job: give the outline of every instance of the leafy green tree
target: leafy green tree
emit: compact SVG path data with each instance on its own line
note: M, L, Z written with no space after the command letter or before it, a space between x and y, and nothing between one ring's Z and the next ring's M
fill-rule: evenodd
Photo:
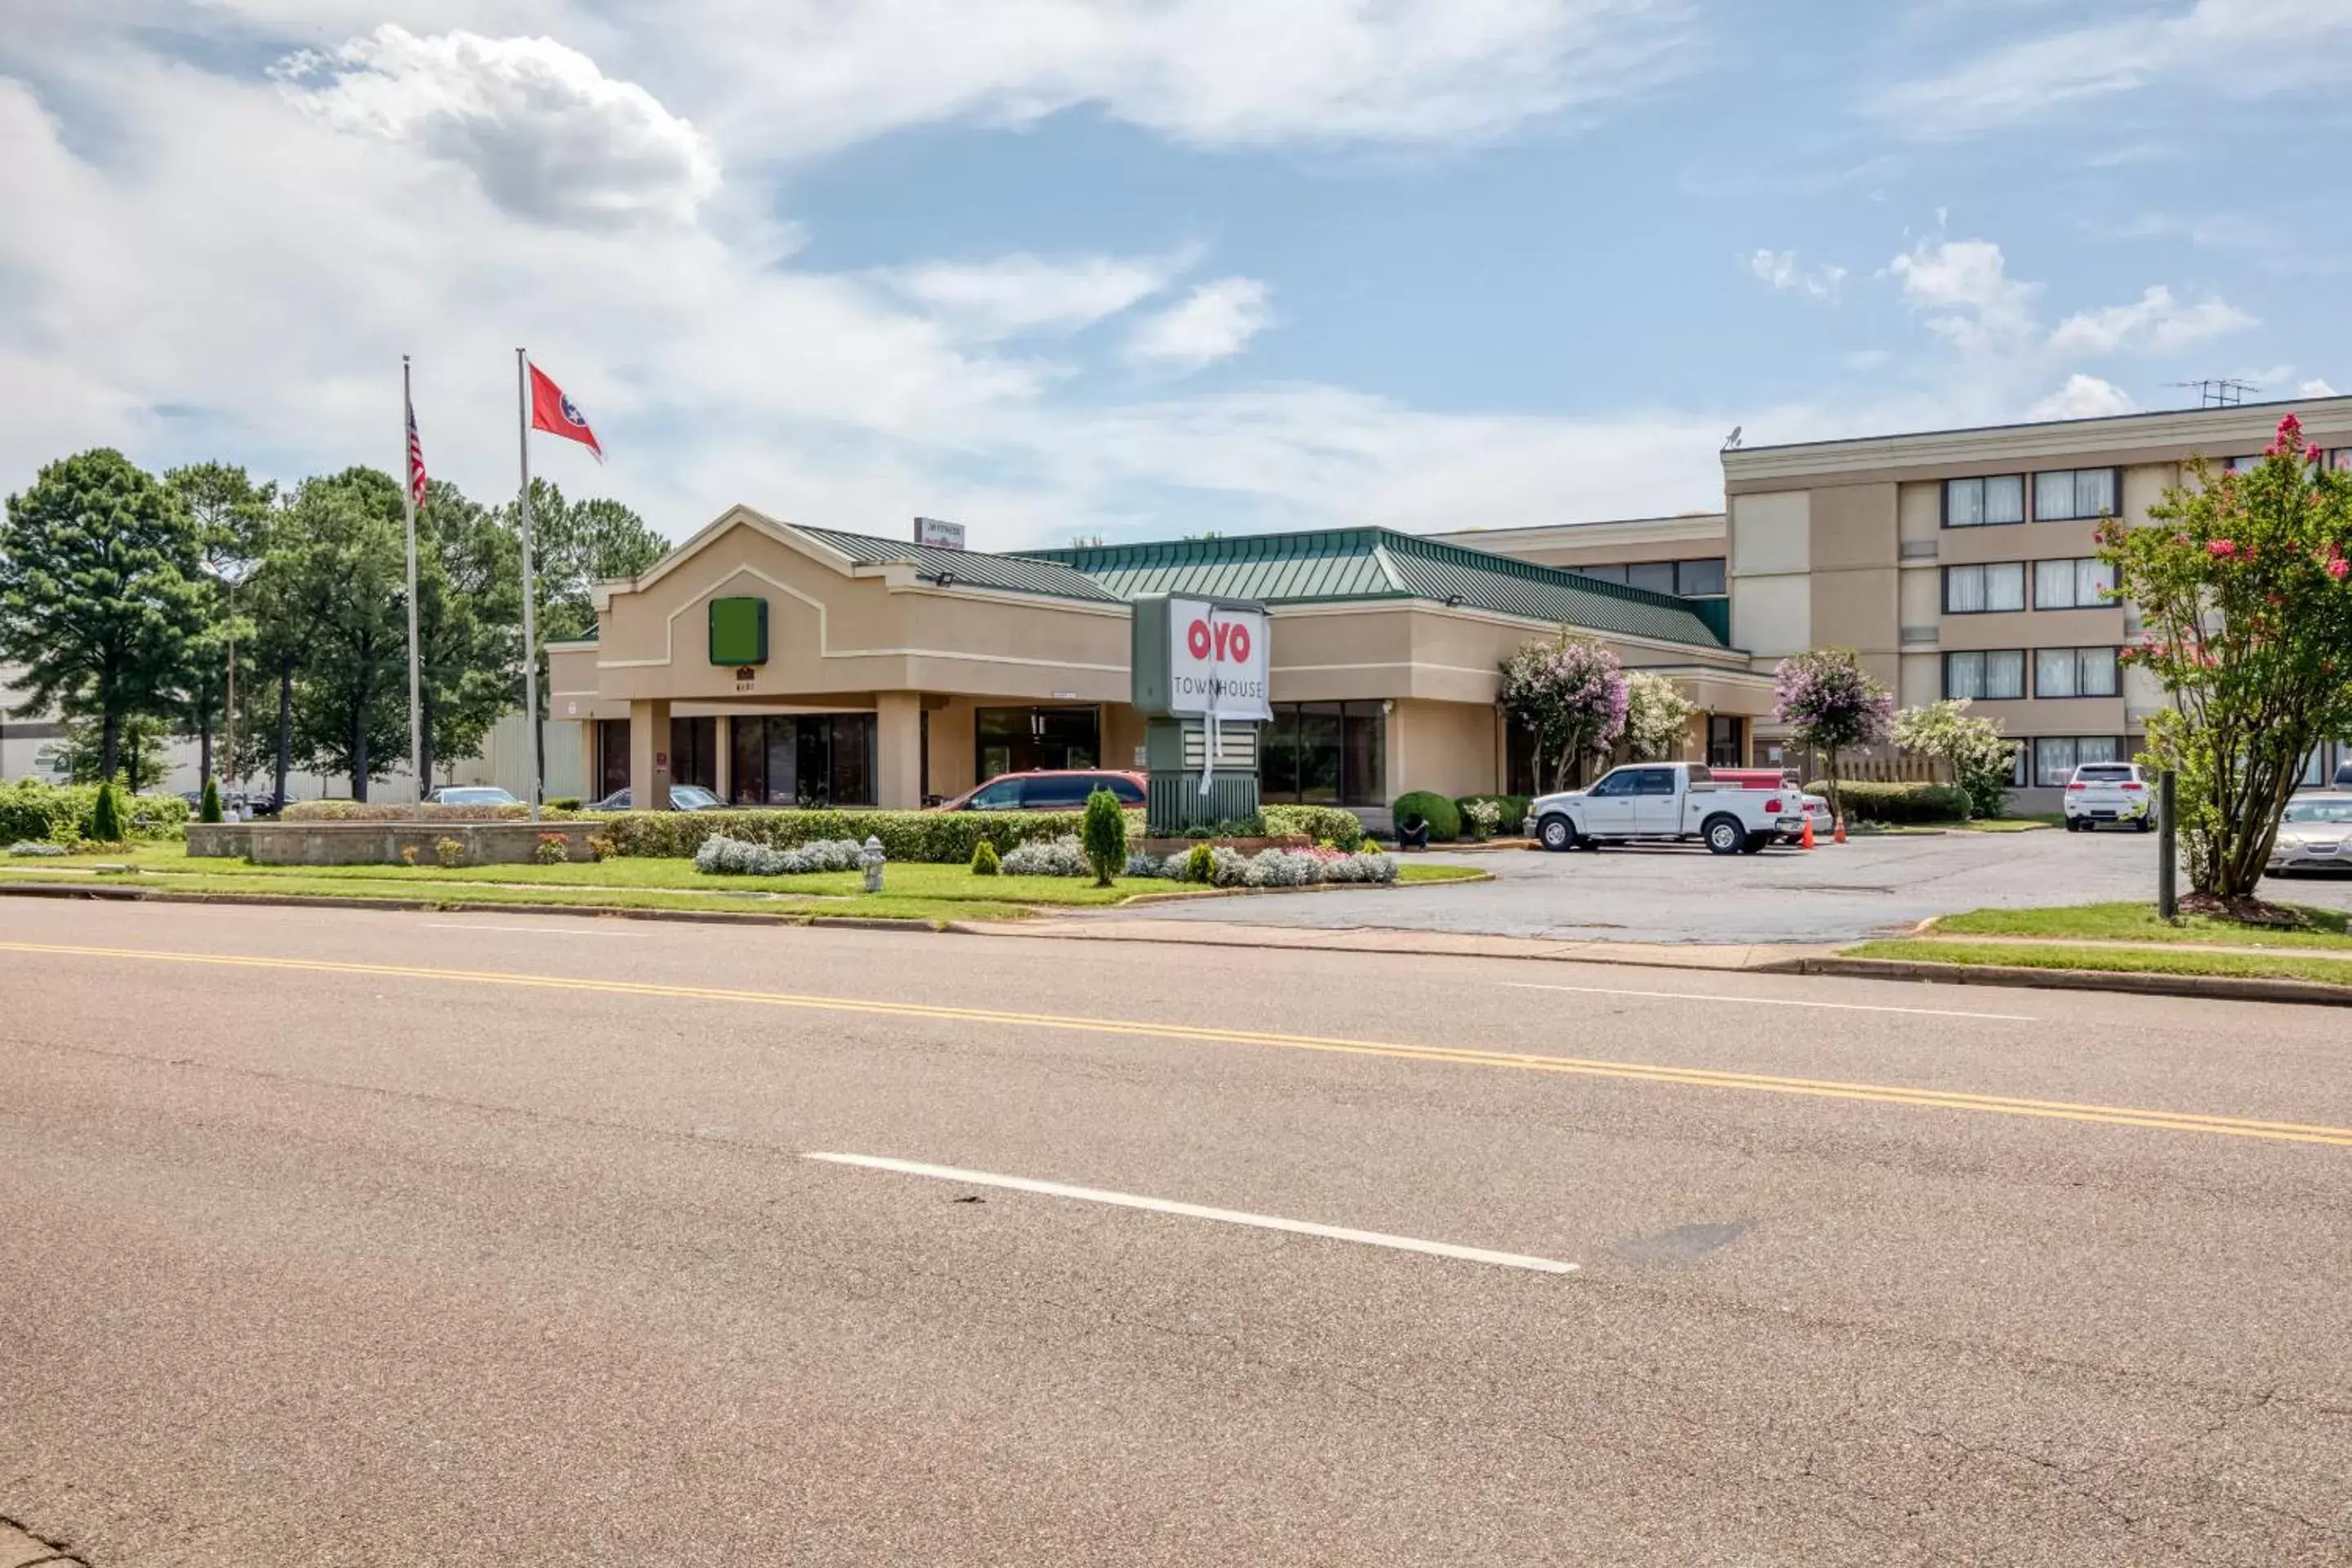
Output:
M1127 858L1127 828L1123 810L1117 796L1109 790L1096 790L1088 796L1082 821L1084 851L1096 878L1096 886L1105 889L1112 885L1112 879L1124 868Z
M1691 723L1699 709L1681 695L1666 677L1645 671L1634 671L1628 676L1625 737L1632 758L1637 761L1664 760L1676 756L1687 739Z
M164 719L153 713L136 713L124 718L117 731L119 768L113 777L125 783L133 794L142 793L161 784L169 773L169 728ZM63 737L40 750L39 762L74 784L92 784L106 781L103 720L99 715L77 713L69 707L62 717Z
M492 724L517 706L514 696L520 678L520 553L518 542L495 513L465 497L454 485L436 480L419 519L419 638L425 776L429 781L437 762L477 755Z
M373 468L353 468L333 476L305 479L296 491L266 563L269 613L285 617L276 648L294 671L289 686L292 745L320 771L349 775L354 799L367 800L369 784L406 756L405 536L402 491L392 478Z
M2220 473L2200 459L2188 466L2192 484L2169 489L2148 511L2149 526L2135 528L2111 519L2100 527L2101 556L2117 568L2117 595L2139 607L2144 638L2119 657L2156 676L2173 702L2147 723L2147 762L2178 771L2178 822L2196 897L2225 910L2254 895L2305 756L2323 736L2352 732L2352 472L2328 468L2289 414L2257 467L2240 473Z
M536 632L541 647L531 651L538 666L539 720L545 720L550 691L544 645L591 637L597 626L591 591L596 583L632 577L648 569L667 553L670 546L626 505L604 499L569 503L555 485L534 479L530 491L533 542ZM545 777L543 723L532 725L540 777ZM516 529L515 506L509 501L500 514L510 532Z
M163 710L187 668L192 647L204 631L205 602L194 523L169 490L118 452L101 447L47 465L26 492L9 497L0 537L0 658L19 666L27 700L20 714L74 705L100 719L101 770L110 778L117 766L121 726L132 714Z
M1890 693L1868 674L1855 650L1841 647L1809 650L1782 659L1776 668L1776 717L1790 727L1792 737L1801 744L1823 753L1831 807L1836 818L1844 816L1839 775L1842 753L1884 742L1892 732L1894 702Z
M1969 713L1969 699L1953 699L1897 712L1892 737L1906 751L1942 760L1952 771L1955 784L1968 795L1972 817L1996 818L2003 813L2012 784L2016 742L2004 737L1997 722Z
M253 628L249 594L241 595L241 583L264 555L278 495L274 482L255 483L242 467L213 461L167 470L163 482L186 510L196 531L200 559L214 596L205 631L191 650L190 665L175 695L174 708L181 732L198 739L202 778L215 777L214 736L225 721L229 693L227 665L234 649L250 668ZM231 776L243 776L240 758L231 758Z

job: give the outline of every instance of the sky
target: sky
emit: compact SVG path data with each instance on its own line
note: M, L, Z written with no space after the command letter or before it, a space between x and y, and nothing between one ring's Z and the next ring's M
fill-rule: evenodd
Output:
M399 361L410 354L427 466L485 500L516 486L514 348L523 344L594 424L610 460L541 437L533 470L574 492L614 495L681 540L737 502L813 525L904 536L917 514L966 522L977 549L1367 523L1420 531L1558 523L1720 508L1719 446L1737 426L1748 445L2194 405L2181 381L2237 376L2274 398L2352 390L2352 218L2339 172L2352 137L2352 5L2344 0L0 0L0 492L75 449L114 445L152 468L218 458L278 479L401 458Z

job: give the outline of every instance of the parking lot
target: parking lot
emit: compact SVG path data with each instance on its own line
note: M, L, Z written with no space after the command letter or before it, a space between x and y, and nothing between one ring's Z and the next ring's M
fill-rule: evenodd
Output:
M2111 831L2075 836L2053 829L2015 834L1968 833L1864 837L1811 851L1778 847L1757 857L1717 857L1693 844L1615 847L1595 853L1547 854L1534 851L1432 852L1430 858L1473 865L1496 874L1495 883L1351 891L1250 900L1244 914L1226 900L1123 910L1127 918L1225 921L1325 929L1379 927L1575 940L1717 943L1839 942L1906 928L1927 917L1986 907L2024 907L2154 898L2157 861L2153 837ZM2265 899L2352 910L2352 879L2305 877L2263 883Z

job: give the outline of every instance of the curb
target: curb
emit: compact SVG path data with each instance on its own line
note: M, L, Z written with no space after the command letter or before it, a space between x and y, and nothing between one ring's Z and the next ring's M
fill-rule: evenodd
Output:
M0 1568L51 1568L55 1565L68 1564L88 1568L88 1560L70 1550L65 1543L37 1536L12 1520L0 1515Z
M1753 973L1885 979L1936 984L2095 991L2216 1000L2253 1001L2352 1008L2352 986L2335 986L2299 981L2227 976L2198 976L2123 972L2049 969L2019 966L1945 964L1921 961L1806 956L1759 965Z
M589 905L471 902L447 903L427 900L282 895L257 893L194 893L143 888L0 883L0 897L15 897L261 907L322 908L402 912L481 913L512 916L550 915L694 923L800 927L812 925L894 931L940 931L950 928L930 919L720 910L630 909Z
M1760 962L1700 963L1675 956L1675 943L1597 943L1580 952L1509 950L1481 952L1438 944L1360 946L1339 943L1270 942L1215 933L1199 933L1171 921L1148 936L1087 931L1076 921L1048 918L1036 922L949 921L944 929L953 933L990 938L1042 941L1114 942L1141 944L1213 947L1278 952L1331 952L1378 957L1412 956L1665 969L1722 973L1796 972L1788 967L1800 960L1780 957ZM1402 928L1360 927L1319 931L1324 936L1345 936L1349 931L1370 930L1404 933ZM1743 947L1769 947L1777 944L1729 944Z

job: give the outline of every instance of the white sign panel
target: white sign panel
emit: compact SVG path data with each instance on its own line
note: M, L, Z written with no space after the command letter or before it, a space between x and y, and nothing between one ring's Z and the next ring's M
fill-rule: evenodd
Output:
M961 551L966 550L966 531L962 524L919 516L915 521L915 542L919 546Z
M1207 601L1173 596L1169 600L1171 705L1172 710L1237 721L1269 721L1269 637L1268 616L1262 610L1239 610L1216 606Z

